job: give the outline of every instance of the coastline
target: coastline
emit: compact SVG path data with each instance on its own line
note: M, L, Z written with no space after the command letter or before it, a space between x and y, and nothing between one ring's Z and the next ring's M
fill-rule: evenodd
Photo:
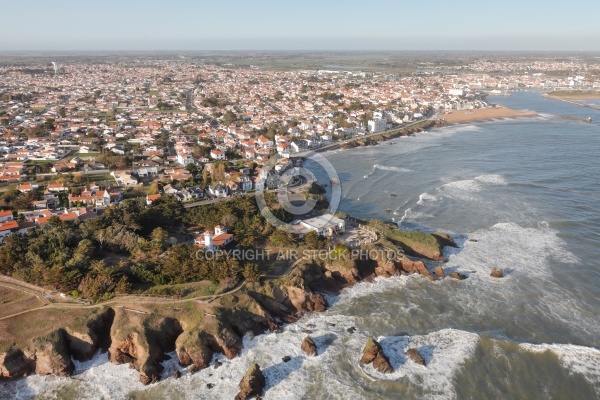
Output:
M320 264L310 260L299 263L279 278L246 283L234 291L207 301L181 300L164 303L149 301L73 306L66 309L35 309L27 317L21 313L15 317L20 323L9 330L7 323L0 328L4 340L0 342L0 381L17 379L34 373L40 375L72 376L75 371L73 359L81 362L89 360L100 350L108 353L109 361L114 364L127 364L139 372L140 382L145 385L159 381L163 371L162 363L168 353L175 352L179 368L189 367L192 374L213 364L213 355L220 353L228 359L236 358L243 349L243 337L248 333L258 335L268 332L280 332L283 325L295 322L305 314L324 312L330 307L322 293L339 294L342 289L373 278L417 274L431 281L447 278L465 279L459 275L446 275L440 265L428 268L422 260L444 263L443 250L445 246L458 247L449 235L441 233L410 235L382 221L372 220L369 224L381 230L384 242L390 236L399 247L414 258L403 257L397 260L375 257L366 262L353 258L349 262L333 259ZM66 313L74 317L65 324Z
M538 116L538 113L530 111L525 111L515 110L502 106L498 107L472 110L465 110L455 111L442 115L446 123L453 124L466 123L504 118L524 118L522 117L530 118Z

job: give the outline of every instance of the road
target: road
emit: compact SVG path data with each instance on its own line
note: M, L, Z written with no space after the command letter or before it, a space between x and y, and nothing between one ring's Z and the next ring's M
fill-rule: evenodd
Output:
M411 127L421 123L427 121L433 120L433 118L430 118L421 120L389 130L374 133L366 134L362 136L356 136L346 140L338 141L322 147L304 152L300 153L294 154L294 156L306 156L310 154L315 152L319 153L337 149L345 144L361 140L374 136L382 135L397 132Z

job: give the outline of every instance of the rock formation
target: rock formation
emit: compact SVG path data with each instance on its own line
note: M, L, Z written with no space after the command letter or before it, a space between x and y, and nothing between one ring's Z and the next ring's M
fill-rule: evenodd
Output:
M261 396L263 392L265 385L265 379L260 369L259 365L255 363L250 366L245 375L239 384L240 392L236 395L235 400L245 400L250 398L254 396Z
M497 278L503 278L504 274L504 272L502 268L497 268L499 269L493 268L490 274L490 276Z
M448 235L449 234L438 232L432 234L432 235L442 247L448 246L451 247L457 248L459 247L453 239L453 238Z
M15 378L25 376L32 372L35 368L35 361L27 358L22 350L17 348L12 347L0 354L0 378Z
M405 271L410 274L419 274L424 276L433 281L435 279L430 273L423 262L424 261L413 261L405 257L400 260L401 268Z
M161 317L150 314L142 314L118 308L115 312L115 318L111 330L112 343L109 349L109 360L116 364L130 363L140 372L140 381L145 384L156 382L160 378L160 374L163 368L161 362L165 360L165 353L175 350L175 341L182 332L181 326L178 320L167 317Z
M451 277L458 280L463 280L467 279L467 276L456 271L454 271L449 274L450 278Z
M373 367L378 371L382 373L390 373L394 371L387 357L384 353L380 344L376 340L371 337L367 341L365 346L363 352L360 362L363 364L368 364L373 363Z
M444 271L440 265L436 266L433 272L435 276L441 279L444 279L445 277L446 276Z
M108 350L110 361L117 364L128 364L140 372L140 379L145 385L159 379L165 354L175 350L181 367L190 366L191 373L208 367L214 354L220 353L231 359L241 352L242 338L246 333L260 334L266 331L279 331L279 321L286 323L294 322L305 313L326 311L327 305L325 297L316 291L339 291L343 287L367 277L409 274L420 274L432 280L442 276L438 268L431 274L423 262L404 257L398 260L369 260L344 263L338 262L298 264L287 276L258 282L247 282L241 290L215 299L209 303L185 302L174 304L137 303L133 306L86 308L69 310L69 319L64 321L59 311L52 309L31 312L26 318L46 318L48 313L57 313L44 330L31 333L25 329L13 332L16 326L28 326L24 324L11 325L11 331L0 324L0 377L10 379L34 373L67 376L73 372L72 358L82 361L91 358L99 348ZM413 246L414 253L426 252L430 258L441 258L437 241L443 240L430 235L412 236L408 235L402 246ZM391 372L391 366L380 346L375 341L367 343L364 356L375 351L370 361L378 371ZM309 355L319 354L313 340L308 337L302 343L302 350ZM449 276L464 280L463 275L454 272ZM425 247L412 243L411 240L425 243ZM356 329L352 327L347 330L352 334Z
M65 331L61 329L48 335L34 339L32 348L25 352L27 358L35 361L35 373L41 375L45 375L49 374L61 376L69 376L74 369L69 350L65 337Z
M417 349L413 348L411 348L406 351L406 355L414 362L420 365L425 366L426 366L426 362Z
M318 351L316 345L313 340L309 337L308 336L303 339L303 340L301 344L301 348L303 352L309 356L316 356L318 355Z

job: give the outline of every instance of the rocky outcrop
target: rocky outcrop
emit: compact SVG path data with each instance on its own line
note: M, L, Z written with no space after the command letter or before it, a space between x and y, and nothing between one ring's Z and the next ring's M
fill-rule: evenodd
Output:
M456 271L454 271L449 274L449 276L452 278L459 280L463 280L467 279L467 276Z
M373 363L373 367L378 371L382 373L390 373L394 371L387 357L384 353L380 344L372 337L368 339L364 348L360 363L364 364L368 364Z
M114 310L110 308L102 308L93 312L82 327L66 327L66 339L73 358L79 361L90 360L99 348L108 349L110 342L110 330L114 317Z
M491 277L499 278L503 278L504 276L504 272L502 268L497 268L499 269L493 268L490 274Z
M140 381L144 384L152 383L157 381L163 368L161 362L165 360L165 353L175 350L175 341L182 331L180 324L176 319L156 316L151 314L147 315L121 309L116 309L115 318L111 331L112 342L109 351L109 360L116 364L129 363L140 372Z
M74 323L23 343L20 348L16 346L9 346L5 352L0 352L0 378L10 379L28 375L34 372L41 375L52 375L66 376L70 375L74 368L71 357L81 361L90 359L99 348L106 348L110 338L107 330L112 322L112 310L108 308L100 308L87 315L76 319Z
M409 274L419 274L424 276L433 281L435 279L430 273L422 261L413 261L405 257L400 260L401 268Z
M35 370L35 361L28 358L21 349L11 347L4 352L0 353L0 378L9 379L16 378L28 375Z
M432 235L437 241L441 247L445 247L447 246L457 248L459 247L451 236L445 233L437 232L432 234Z
M445 277L446 276L444 271L440 265L436 266L433 272L435 276L441 279L444 279Z
M374 270L374 273L376 276L387 277L398 275L402 274L402 273L406 274L406 272L395 262L391 260L386 261L378 262Z
M284 286L284 288L287 293L289 301L294 308L301 314L308 312L324 312L327 308L327 302L324 297L324 296L318 293L307 292L306 290L293 286Z
M424 359L418 350L414 348L411 348L406 351L406 355L414 362L420 365L425 366L426 366L426 363Z
M318 355L318 351L316 345L313 340L309 337L308 336L303 339L303 340L301 344L301 348L303 352L309 356L316 356Z
M447 261L443 256L443 247L435 236L421 232L403 230L396 227L395 224L391 225L387 224L382 226L383 230L383 234L387 239L401 247L407 255L436 261Z
M240 392L236 395L235 400L245 400L250 398L254 396L262 396L263 391L266 383L263 375L258 364L255 363L250 366L245 375L239 384Z
M331 262L325 265L325 272L326 278L331 278L337 283L343 285L347 285L356 283L361 280L361 275L358 269L355 264L350 261L352 260L346 260L344 263L340 262Z
M71 355L65 337L65 331L61 329L46 336L34 339L31 347L24 352L27 358L34 361L35 365L35 373L41 375L48 375L69 376L75 368L71 359Z
M192 365L191 373L208 367L214 353L223 353L229 360L238 355L242 347L242 339L232 328L226 321L222 321L220 318L214 317L209 321L204 321L200 324L189 331L184 331L184 333L177 338L176 345L178 358L181 365L186 366Z
M191 367L192 372L208 367L215 353L221 353L230 359L238 355L242 347L242 338L246 333L260 334L267 330L279 331L279 321L294 322L305 313L326 311L328 304L320 291L338 291L344 286L360 281L363 277L420 274L432 280L446 276L440 265L431 274L423 262L404 257L398 260L370 260L355 262L308 263L296 266L287 276L255 283L247 282L242 290L201 304L195 302L154 305L136 305L135 310L118 306L113 309L100 307L95 311L87 310L82 319L30 343L23 341L20 347L3 342L0 334L0 358L0 377L13 378L31 373L67 375L73 371L72 357L78 360L88 359L100 348L108 348L111 362L119 364L127 363L140 372L140 380L146 384L159 380L165 353L175 350L180 364ZM426 252L430 258L439 258L441 254L438 242L430 235L400 232L398 237L413 246L413 253ZM380 372L390 372L392 367L378 343L374 341L367 343L363 357ZM317 355L318 351L314 341L308 337L302 342L302 350L309 355ZM452 277L462 279L460 274L452 273ZM356 328L350 328L352 334Z

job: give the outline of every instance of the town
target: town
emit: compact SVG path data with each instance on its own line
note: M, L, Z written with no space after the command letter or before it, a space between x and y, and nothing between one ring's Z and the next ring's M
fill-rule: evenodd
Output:
M54 215L62 220L94 218L99 210L128 198L145 197L148 205L162 196L173 196L181 202L196 204L255 191L261 166L273 155L286 159L354 138L387 131L426 119L443 119L447 112L489 108L486 96L519 89L542 90L596 90L600 89L599 66L578 60L470 61L462 66L425 62L412 74L406 76L368 71L320 70L277 71L253 66L239 67L192 63L184 59L154 60L132 58L109 63L89 61L0 66L0 151L2 155L0 181L4 194L0 219L0 240L15 232L25 232L44 224ZM570 71L566 75L555 71Z

